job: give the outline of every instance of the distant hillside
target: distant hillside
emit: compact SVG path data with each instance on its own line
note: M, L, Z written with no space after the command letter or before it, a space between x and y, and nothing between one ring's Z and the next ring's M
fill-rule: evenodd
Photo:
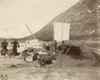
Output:
M49 23L43 28L38 32L34 34L36 38L40 39L41 40L53 40L53 33L54 35L53 24L55 22L63 22L70 23L71 25L71 39L86 39L91 38L98 37L100 33L99 34L100 26L99 28L100 24L100 1L98 0L80 0L78 3L66 11L62 13L56 17Z

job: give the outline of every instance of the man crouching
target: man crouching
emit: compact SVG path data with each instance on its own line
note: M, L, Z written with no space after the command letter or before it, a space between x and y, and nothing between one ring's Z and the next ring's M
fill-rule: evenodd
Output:
M29 48L27 49L22 52L22 56L24 57L24 61L27 62L28 62L27 59L27 57L33 55L34 53L34 49L33 48Z

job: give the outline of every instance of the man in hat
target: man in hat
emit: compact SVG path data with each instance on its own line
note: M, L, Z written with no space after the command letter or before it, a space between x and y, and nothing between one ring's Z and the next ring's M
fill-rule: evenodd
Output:
M17 51L17 47L19 47L19 44L17 40L15 40L11 43L13 48L12 47L13 55L17 55L18 54Z
M1 44L2 47L1 54L4 55L7 53L8 49L7 50L8 43L5 39Z

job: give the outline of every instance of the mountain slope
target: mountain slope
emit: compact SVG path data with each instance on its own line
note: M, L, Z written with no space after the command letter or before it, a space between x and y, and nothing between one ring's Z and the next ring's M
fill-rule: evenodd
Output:
M63 22L70 23L71 25L71 39L86 39L96 37L98 36L100 31L99 32L100 28L99 29L100 22L99 24L100 20L100 1L98 0L82 0L80 1L75 5L66 11L62 13L55 18L43 28L38 32L34 34L36 38L43 40L53 40L53 34L54 32L53 27L53 23L56 22Z

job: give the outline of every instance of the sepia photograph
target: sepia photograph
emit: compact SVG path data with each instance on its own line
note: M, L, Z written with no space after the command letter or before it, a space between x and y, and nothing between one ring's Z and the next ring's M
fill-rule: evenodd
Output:
M100 0L0 0L0 80L100 80L100 27Z

